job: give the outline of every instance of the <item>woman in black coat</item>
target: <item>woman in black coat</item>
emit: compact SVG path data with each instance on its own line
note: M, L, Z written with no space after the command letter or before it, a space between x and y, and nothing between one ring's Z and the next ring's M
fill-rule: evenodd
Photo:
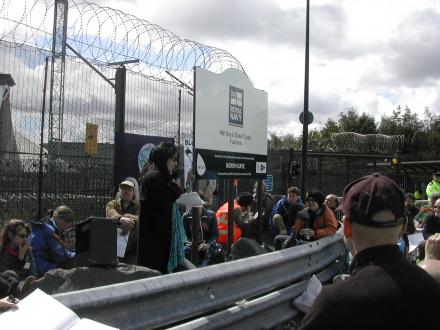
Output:
M145 173L142 176L140 191L140 209L138 239L138 265L158 270L163 274L168 273L167 267L170 254L172 234L172 214L173 204L181 194L180 183L173 175L177 164L178 154L177 149L174 144L168 143L160 143L151 151Z

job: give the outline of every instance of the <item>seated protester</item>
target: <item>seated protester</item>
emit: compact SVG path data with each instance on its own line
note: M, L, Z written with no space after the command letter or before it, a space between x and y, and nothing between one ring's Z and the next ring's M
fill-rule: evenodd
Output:
M74 262L75 253L70 251L65 248L65 241L64 232L72 226L74 221L74 212L68 207L63 205L56 208L53 216L48 223L38 222L32 222L31 247L37 273L39 277L43 276L48 270L59 268L69 269L74 267Z
M440 199L437 199L434 204L433 211L432 213L428 215L425 221L422 232L423 234L424 239L426 240L431 236L436 233L440 233Z
M338 197L334 194L328 194L325 199L325 203L333 213L335 216L336 217L337 217L336 212L337 212L338 202Z
M23 221L18 219L10 219L4 226L0 234L0 273L9 270L14 271L20 279L24 279L26 276L30 275L29 271L24 270L25 265L31 248L27 242L27 238L31 232L30 226Z
M414 206L415 198L412 193L407 193L404 195L405 201L404 216L404 220L402 232L401 237L397 244L399 247L399 249L404 257L408 257L408 254L410 246L408 236L414 234L416 230L414 222L414 216L419 213L419 209Z
M221 251L221 247L216 243L218 235L217 219L214 212L203 207L200 217L199 238L201 243L198 246L200 266L203 267L214 263L216 258ZM187 238L191 243L193 239L192 233L193 227L192 207L189 211L183 214L183 224ZM192 243L185 245L185 254L187 259L191 260L191 253ZM204 197L200 195L203 201Z
M137 254L137 231L135 229L139 220L139 204L135 199L135 184L129 180L125 180L119 184L118 198L115 199L107 203L106 208L106 218L118 220L118 224L122 229L123 234L130 232L123 261L129 264L136 264Z
M269 224L272 210L274 206L274 200L273 196L266 191L266 186L263 181L262 188L261 206L262 208L262 230L265 231L268 229ZM254 204L252 206L251 211L254 215L258 210L258 202L257 198L258 198L257 194L258 188L258 181L257 181L254 186L253 193L254 200Z
M250 217L248 216L250 211L249 208L253 201L253 196L248 192L242 192L234 201L233 210L234 208L233 217L234 224L233 235L233 243L235 243L243 234L246 238L249 230L249 223ZM220 244L227 245L228 231L228 209L229 205L228 202L220 207L216 213L218 223L218 227L219 235L217 241Z
M416 223L418 228L423 228L425 221L429 215L433 213L433 209L434 205L438 198L439 200L440 198L440 193L436 192L434 192L431 196L429 200L429 203L426 204L420 208L420 212L416 215L414 219Z
M306 208L299 213L297 218L293 227L293 231L296 235L296 236L306 240L316 240L325 237L334 235L337 231L338 223L334 215L324 202L325 201L325 197L323 193L317 190L307 193L306 204Z
M408 220L406 228L406 232L408 236L409 235L414 234L416 230L415 228L414 219L420 211L420 209L415 206L415 198L413 194L411 193L407 193L403 196L405 196L405 214Z
M272 230L275 235L284 235L291 234L291 228L296 218L297 213L303 209L304 205L301 200L299 196L299 189L296 187L290 187L287 191L287 195L278 201L275 205L271 213L270 220L269 224Z
M332 212L325 203L325 197L323 193L317 190L308 193L306 200L306 208L305 208L297 214L297 217L292 229L292 235L278 235L275 239L275 250L295 246L298 240L303 241L310 241L319 239L328 236L334 235L337 231L338 223Z
M407 226L408 228L409 219L406 214L405 210L405 215L403 219L403 224L401 233L401 237L397 243L399 250L405 258L406 256L407 258L408 254L410 245L408 237L408 233Z

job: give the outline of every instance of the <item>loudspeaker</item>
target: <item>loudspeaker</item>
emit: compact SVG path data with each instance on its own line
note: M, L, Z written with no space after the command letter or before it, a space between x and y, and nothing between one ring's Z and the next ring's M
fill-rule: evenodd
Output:
M76 225L76 237L75 241L76 261L76 267L85 266L116 266L117 262L117 220L113 220L104 218L90 217Z

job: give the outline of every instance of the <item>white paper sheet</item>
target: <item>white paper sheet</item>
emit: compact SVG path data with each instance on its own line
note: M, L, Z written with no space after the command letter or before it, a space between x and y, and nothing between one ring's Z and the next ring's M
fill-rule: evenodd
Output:
M418 245L418 244L424 240L423 236L424 235L420 232L410 235L408 235L409 245L409 252L412 252Z
M121 228L117 228L117 255L119 258L123 258L126 250L130 231L125 235L122 235L122 230Z
M0 315L0 324L2 329L27 330L60 330L77 329L103 330L118 329L87 319L81 319L71 310L49 295L39 289L37 289L18 303L18 309L10 309Z

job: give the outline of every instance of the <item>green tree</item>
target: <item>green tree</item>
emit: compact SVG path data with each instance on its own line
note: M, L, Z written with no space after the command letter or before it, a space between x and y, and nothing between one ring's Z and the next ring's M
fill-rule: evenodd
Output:
M421 158L425 160L440 160L440 115L436 115L431 112L429 108L426 107L424 113L423 127L422 130L417 137L420 141L420 148Z
M376 134L377 132L375 118L365 113L359 115L355 108L349 108L346 113L340 113L338 123L341 131L348 132L353 132L361 134Z
M320 130L321 138L324 139L330 139L332 134L341 132L341 129L338 123L332 119L330 118L329 118L322 129Z
M393 114L389 116L382 116L379 126L379 133L387 135L404 135L404 144L401 153L405 158L409 159L420 158L420 153L424 151L423 142L419 137L423 130L423 124L416 113L412 113L407 105L403 111L399 105L393 112Z
M302 143L301 136L300 137L296 137L292 134L288 134L283 136L278 136L274 133L271 133L269 138L268 141L268 149L276 150L283 149L288 149L292 148L297 150L297 149L301 148Z

